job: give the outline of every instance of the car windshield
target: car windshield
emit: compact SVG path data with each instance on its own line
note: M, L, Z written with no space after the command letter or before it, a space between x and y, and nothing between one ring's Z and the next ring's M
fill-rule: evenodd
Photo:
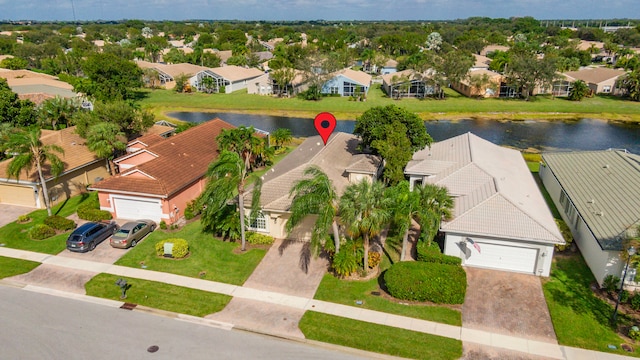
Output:
M115 233L113 237L124 238L128 237L130 231L126 229L122 229Z
M69 241L76 242L82 241L82 235L76 235L78 234L70 236Z

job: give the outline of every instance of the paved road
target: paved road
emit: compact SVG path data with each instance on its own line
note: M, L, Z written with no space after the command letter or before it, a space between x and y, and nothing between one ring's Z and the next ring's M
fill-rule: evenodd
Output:
M0 330L1 359L145 359L163 360L184 359L364 359L352 355L313 346L242 332L225 330L145 313L52 296L0 285L0 312L2 319ZM154 353L149 352L148 348L155 345L160 348Z

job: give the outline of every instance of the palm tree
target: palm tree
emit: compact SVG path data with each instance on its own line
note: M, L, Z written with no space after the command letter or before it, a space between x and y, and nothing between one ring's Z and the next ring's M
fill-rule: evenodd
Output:
M338 225L335 218L337 210L337 204L338 196L332 182L324 172L318 166L310 166L304 170L304 174L305 178L297 181L290 190L290 194L293 198L290 209L291 215L286 224L286 230L288 235L309 215L315 214L317 217L312 230L311 247L316 255L319 253L320 247L330 226L332 227L335 247L335 253L339 252L340 241Z
M71 123L73 114L80 109L80 106L76 100L69 99L57 96L55 98L47 100L41 104L41 105L38 109L38 119L41 126L50 128L54 130L58 130L58 125L64 125L65 127Z
M253 126L249 127L241 126L237 128L229 130L225 129L216 137L216 141L218 142L221 149L236 153L244 161L247 171L253 168L254 163L257 157L263 158L265 154L264 141L255 135L255 130Z
M41 131L38 127L27 131L18 131L10 134L8 142L6 145L8 152L16 154L10 162L7 171L8 177L14 176L18 179L22 171L28 171L34 167L36 168L42 188L44 200L48 215L52 216L51 206L45 176L44 178L43 168L47 162L50 166L50 173L55 177L59 176L65 168L63 163L56 153L64 154L64 150L60 147L52 144L46 146L40 141Z
M391 205L391 199L384 196L384 184L380 182L364 179L359 182L348 186L340 199L339 206L339 212L342 223L347 224L347 232L352 236L362 236L364 248L363 265L365 272L368 268L368 252L370 244L370 238L377 236L390 219L391 215L389 210Z
M420 210L418 216L421 231L426 234L426 237L429 243L431 242L439 230L441 220L452 218L453 200L445 187L432 184L423 184L425 185L414 188L414 191L417 191L419 198L419 206Z
M574 101L580 101L589 94L590 90L589 86L583 81L582 80L578 80L573 83L573 84L569 92L568 99Z
M274 141L277 148L280 148L285 144L289 143L292 139L292 133L290 129L286 128L277 128L271 135L271 137Z
M90 151L94 152L98 157L106 159L107 168L110 174L113 175L110 162L115 157L116 150L123 151L126 147L126 143L121 140L125 137L124 132L120 131L120 127L116 123L101 122L90 126L87 132L87 145Z
M395 186L387 188L384 196L391 199L393 203L391 207L392 215L395 225L397 226L398 232L403 234L402 249L400 255L400 261L405 261L405 254L408 244L408 238L411 225L413 220L418 218L420 212L419 199L419 195L417 191L411 191L407 181L402 181Z

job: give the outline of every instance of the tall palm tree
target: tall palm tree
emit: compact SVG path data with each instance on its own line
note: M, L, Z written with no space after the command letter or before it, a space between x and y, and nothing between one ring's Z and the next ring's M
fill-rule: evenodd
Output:
M65 127L71 123L73 114L80 109L80 105L77 100L69 99L57 96L55 98L47 100L40 105L38 109L38 120L40 125L44 127L49 127L54 130L57 130L59 125L64 125Z
M427 235L428 242L431 242L439 230L440 224L442 219L449 219L452 215L452 210L454 205L452 197L449 195L448 190L444 187L432 184L423 184L425 185L414 188L414 191L417 191L419 198L419 206L420 210L418 216L419 223L421 227L421 231Z
M363 262L364 270L368 271L368 252L371 238L379 234L390 219L392 213L389 211L391 204L391 199L384 196L384 184L380 182L363 179L360 182L347 186L339 202L339 212L342 223L347 224L347 231L352 236L362 236L363 240L364 250Z
M289 235L308 215L316 214L317 217L312 230L311 247L316 255L318 254L325 235L330 227L332 228L336 253L339 252L340 241L338 225L335 218L337 210L337 204L338 196L332 182L324 172L318 166L310 166L304 170L305 177L294 184L290 191L290 196L293 196L290 210L291 215L286 224L286 230Z
M202 215L202 220L204 228L211 227L213 222L219 219L218 213L226 208L228 203L234 200L237 195L238 201L237 203L239 212L240 220L241 250L246 251L245 224L244 197L246 182L248 174L248 168L243 160L237 153L229 151L223 151L220 155L217 160L210 164L207 174L209 180L200 199L201 204L207 206Z
M221 149L236 153L244 161L246 169L249 170L253 168L254 163L256 156L263 155L259 152L263 151L264 146L264 141L256 135L253 126L249 127L241 126L237 128L229 130L225 129L216 137L216 141L218 142Z
M421 210L419 200L419 195L417 191L411 191L407 181L402 181L395 186L387 188L385 193L385 197L392 199L392 204L391 208L393 220L398 229L398 232L403 234L402 247L400 255L400 261L405 261L405 255L408 244L408 238L410 229L413 220L418 218Z
M42 188L44 200L48 215L52 216L51 206L45 177L43 171L45 164L49 163L51 174L55 177L59 176L64 169L64 165L62 161L55 153L64 154L64 150L60 147L52 144L45 145L40 141L41 131L38 127L27 131L19 131L11 133L6 147L10 153L16 154L10 162L7 171L8 177L14 176L19 180L20 173L24 171L28 171L34 167L36 168Z
M126 143L122 141L125 137L125 133L121 131L119 126L117 124L105 122L101 122L94 125L90 126L87 132L87 145L90 151L94 152L98 157L106 159L107 168L110 174L113 175L111 164L111 161L114 157L117 150L123 151L126 147Z

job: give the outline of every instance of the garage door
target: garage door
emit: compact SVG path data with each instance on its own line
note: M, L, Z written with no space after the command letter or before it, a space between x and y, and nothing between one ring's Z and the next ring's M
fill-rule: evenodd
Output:
M117 218L124 219L150 219L159 222L161 221L162 211L160 200L149 199L145 198L124 198L114 197L113 200Z
M473 246L467 245L471 254L469 258L464 261L465 265L519 272L530 273L534 273L538 253L538 249L508 246L477 242L481 250L480 254Z
M0 203L14 205L33 207L35 207L36 203L33 188L29 187L20 186L16 186L9 184L0 184Z

